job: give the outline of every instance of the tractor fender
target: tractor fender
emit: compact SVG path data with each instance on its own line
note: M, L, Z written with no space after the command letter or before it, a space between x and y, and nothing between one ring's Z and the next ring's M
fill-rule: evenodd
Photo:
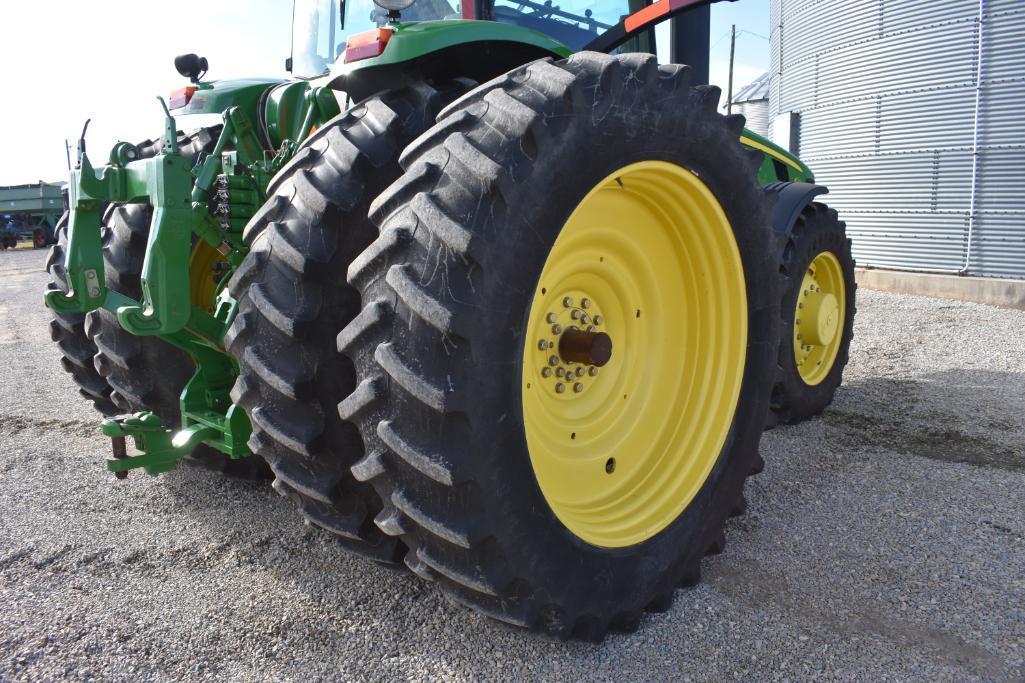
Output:
M777 234L787 234L797 220L804 208L817 197L829 193L828 188L822 185L803 182L775 182L763 186L763 190L767 193L776 195L778 199L772 209L770 216L772 227Z

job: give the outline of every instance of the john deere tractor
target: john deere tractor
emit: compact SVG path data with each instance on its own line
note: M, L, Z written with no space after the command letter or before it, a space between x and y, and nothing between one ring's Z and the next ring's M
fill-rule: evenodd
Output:
M100 429L113 440L110 471L164 473L186 458L252 477L269 465L276 490L294 500L304 517L368 559L405 566L455 600L503 621L562 638L601 639L609 629L635 629L644 610L665 610L677 588L698 582L701 557L723 550L725 519L744 510L743 482L763 467L757 446L766 424L795 422L822 411L840 382L852 333L855 288L849 242L836 213L817 200L826 191L797 157L743 128L743 117L718 114L720 91L687 66L657 63L655 26L669 20L676 31L709 1L479 0L297 0L290 81L204 81L205 59L188 54L175 61L190 84L172 96L159 142L116 144L104 166L93 165L82 137L70 185L70 210L49 263L54 336L80 389L106 416ZM220 113L222 125L183 135L176 121L194 113Z

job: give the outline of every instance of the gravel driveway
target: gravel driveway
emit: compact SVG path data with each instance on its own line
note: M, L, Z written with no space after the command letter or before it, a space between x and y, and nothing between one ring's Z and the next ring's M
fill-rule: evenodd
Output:
M730 523L726 553L705 560L701 586L678 594L670 612L647 616L636 635L613 635L602 645L551 642L503 627L449 603L420 579L348 557L326 535L304 527L289 503L263 484L230 482L190 468L155 479L138 473L118 482L102 467L109 445L98 433L96 416L60 367L41 300L44 252L0 253L0 343L5 352L0 402L0 681L57 679L140 680L498 679L787 680L815 678L877 680L1025 680L1025 312L971 304L861 291L851 365L834 405L820 420L768 432L762 442L767 469L748 483L749 514Z

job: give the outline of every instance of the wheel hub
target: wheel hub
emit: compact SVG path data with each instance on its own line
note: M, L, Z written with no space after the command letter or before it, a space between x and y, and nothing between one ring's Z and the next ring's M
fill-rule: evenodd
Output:
M570 397L584 392L597 381L601 368L610 361L612 353L612 338L601 329L607 322L594 298L579 290L568 290L553 298L557 305L551 305L538 329L541 334L537 341L534 362L537 373L542 379L544 389L553 395Z
M565 222L540 274L529 311L522 360L522 398L524 429L531 463L542 494L556 516L577 538L602 547L625 547L648 539L671 523L696 496L716 462L731 425L743 378L747 340L747 299L743 266L730 223L713 193L694 173L669 163L652 161L630 165L600 181Z
M794 324L794 346L795 362L801 377L809 385L815 385L824 380L834 365L842 337L842 327L845 319L844 306L845 283L839 261L832 252L824 251L814 258L804 276L795 311Z

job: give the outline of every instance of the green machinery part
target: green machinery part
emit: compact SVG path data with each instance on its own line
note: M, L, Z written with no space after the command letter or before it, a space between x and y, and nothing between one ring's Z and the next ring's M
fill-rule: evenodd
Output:
M302 103L305 111L295 139L285 139L272 157L267 159L255 126L239 105L224 108L221 134L212 153L192 167L186 157L179 153L177 124L160 97L165 119L162 152L151 159L139 159L139 150L129 143L116 144L106 166L95 170L86 152L85 129L78 144L76 168L72 171L69 186L69 240L65 265L70 290L47 292L46 304L59 313L88 312L102 307L114 313L123 329L138 336L154 335L187 352L196 362L196 371L181 396L182 429L176 434L151 412L105 419L100 430L113 439L115 457L107 465L116 474L140 467L152 475L167 471L202 442L234 458L252 455L246 443L252 428L245 412L233 404L228 394L238 373L235 362L223 352L223 337L236 312L235 302L223 292L219 294L212 314L190 302L190 259L194 237L217 249L228 264L227 278L240 265L246 253L241 234L246 223L265 198L270 179L289 160L313 128L339 113L334 94L322 88L308 89ZM104 203L150 203L153 213L142 277L142 301L136 301L106 287L99 218ZM209 209L215 190L230 195L228 211L218 220ZM142 455L128 457L123 444L130 436Z

